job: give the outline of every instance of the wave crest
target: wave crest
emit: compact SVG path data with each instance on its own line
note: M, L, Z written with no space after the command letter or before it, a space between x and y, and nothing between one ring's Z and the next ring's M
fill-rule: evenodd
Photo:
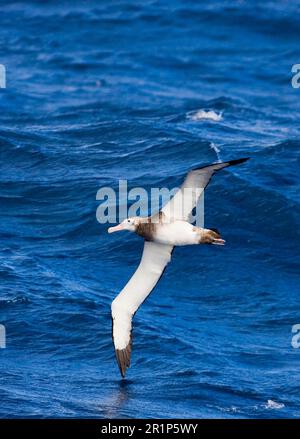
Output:
M187 118L194 121L204 120L221 121L222 119L222 113L217 113L213 110L205 110L201 109L191 112L187 113Z

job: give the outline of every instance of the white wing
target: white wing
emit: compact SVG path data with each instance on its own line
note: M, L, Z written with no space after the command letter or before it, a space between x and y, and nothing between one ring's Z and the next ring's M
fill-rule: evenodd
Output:
M188 221L193 210L196 206L199 199L202 193L208 184L215 172L226 167L241 163L249 159L247 158L239 159L221 163L217 163L204 167L190 171L187 175L182 185L171 200L161 209L165 216L165 221L183 220Z
M131 338L132 320L133 316L139 307L151 292L161 277L166 266L171 259L171 254L174 246L161 244L153 242L145 241L143 253L139 266L129 281L112 303L113 337L117 359L121 374L124 377L125 376L126 368L130 366L131 344Z

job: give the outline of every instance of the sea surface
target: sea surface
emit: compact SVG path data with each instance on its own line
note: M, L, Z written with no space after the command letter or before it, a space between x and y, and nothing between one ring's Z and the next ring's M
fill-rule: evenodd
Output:
M292 325L300 324L299 263L299 206L300 90L291 87L292 65L299 62L299 1L227 1L197 2L189 0L96 1L12 1L1 4L0 29L0 64L6 65L6 89L0 89L0 321L6 328L6 349L0 349L0 417L193 418L296 418L300 416L300 350L292 347ZM108 235L106 225L96 221L97 191L105 186L118 190L119 180L128 180L128 188L175 187L190 168L221 160L251 156L247 163L218 173L207 189L205 199L205 226L219 228L227 245L176 248L164 277L134 318L132 367L121 381L112 346L110 304L132 274L139 261L143 245L142 239L128 233Z

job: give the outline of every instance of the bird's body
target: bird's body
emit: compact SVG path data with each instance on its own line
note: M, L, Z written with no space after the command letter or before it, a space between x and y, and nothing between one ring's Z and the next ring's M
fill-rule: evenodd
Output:
M201 240L201 236L202 232L200 228L194 226L186 221L175 221L169 224L162 224L157 228L156 233L154 237L154 241L163 244L170 244L176 246L190 245L195 244L199 244Z
M133 231L145 240L144 249L140 264L131 278L112 303L113 337L118 364L123 378L130 363L132 338L131 334L132 326L132 318L139 307L151 292L161 277L166 266L170 261L174 246L178 246L202 244L209 244L224 245L224 241L216 229L208 229L196 227L189 222L191 213L196 206L200 196L215 172L226 167L242 163L248 159L240 159L227 162L213 164L205 167L190 171L180 189L174 196L161 210L158 214L147 218L137 217L127 219L117 226L108 229L109 233L121 230Z
M136 233L149 241L176 246L194 245L202 243L208 239L217 240L213 243L218 243L217 241L219 238L219 245L223 241L217 233L211 230L193 226L191 223L181 220L176 220L169 223L162 220L157 223L154 219L153 223L151 217L149 218L142 218L141 223L138 227Z

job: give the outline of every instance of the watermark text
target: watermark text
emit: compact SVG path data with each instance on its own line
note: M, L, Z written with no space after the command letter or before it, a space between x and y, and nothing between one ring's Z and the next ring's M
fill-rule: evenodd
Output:
M0 324L0 349L2 349L6 348L6 330L4 325Z
M4 65L2 64L0 64L0 88L6 88L6 69Z
M127 180L120 180L117 191L111 187L103 187L98 190L96 196L96 200L100 202L96 212L96 217L99 223L103 224L107 223L114 224L117 222L121 222L127 218L136 217L141 217L146 218L152 216L151 222L160 221L160 217L155 215L161 208L164 215L164 222L172 221L174 219L189 219L190 223L194 223L199 227L204 227L204 188L180 188L176 187L171 189L165 188L152 187L149 191L142 187L135 187L128 190Z
M293 335L291 340L291 344L294 349L298 349L300 346L300 324L294 324L292 327L292 334L296 334L294 335Z
M294 64L291 70L294 75L291 80L291 83L292 87L296 89L300 88L300 64Z

